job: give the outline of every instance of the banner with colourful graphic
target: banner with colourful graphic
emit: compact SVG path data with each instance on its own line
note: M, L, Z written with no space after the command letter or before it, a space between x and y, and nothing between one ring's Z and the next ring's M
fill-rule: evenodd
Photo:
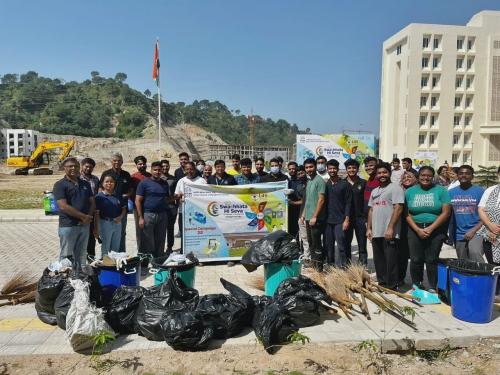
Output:
M418 170L421 167L425 165L435 167L437 163L438 157L438 152L436 151L416 151L413 160L413 167Z
M302 164L306 158L316 158L322 154L327 160L336 159L340 164L341 169L345 169L343 165L346 160L350 158L358 160L361 165L365 157L375 155L375 136L371 133L365 133L348 132L340 134L325 134L321 135L305 134L301 134L297 135L296 150L296 159L297 163Z
M287 217L288 211L287 198L285 191L288 187L288 182L283 182L255 184L235 186L200 185L186 184L185 188L183 214L183 250L185 254L192 252L203 262L212 261L237 260L247 251L251 244L271 232L278 230L287 230L288 226Z

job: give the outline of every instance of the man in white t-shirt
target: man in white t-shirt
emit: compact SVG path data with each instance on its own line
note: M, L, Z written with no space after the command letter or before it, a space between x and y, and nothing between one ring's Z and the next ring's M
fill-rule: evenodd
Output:
M392 163L391 182L401 185L401 179L403 174L405 170L401 167L399 158L395 157L394 159L393 157Z
M183 231L182 222L183 218L182 214L185 188L186 183L188 182L192 184L206 185L207 183L204 178L198 175L194 162L188 161L184 167L185 177L182 177L177 183L175 190L175 198L180 201L178 220L179 220L179 229L182 237L182 229Z

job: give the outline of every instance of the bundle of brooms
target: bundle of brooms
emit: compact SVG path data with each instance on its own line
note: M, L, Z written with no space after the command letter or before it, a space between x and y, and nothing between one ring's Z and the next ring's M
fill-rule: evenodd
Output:
M314 270L308 271L307 276L324 288L330 298L338 304L339 308L343 311L347 318L351 320L351 316L354 312L354 306L358 307L362 313L367 319L371 319L366 300L370 300L381 310L390 314L411 327L415 328L413 321L406 318L408 316L414 316L415 312L413 308L406 306L402 306L387 297L385 294L392 294L418 305L417 300L412 296L408 294L402 293L383 287L372 281L365 267L358 264L351 264L345 269L332 267L322 273Z
M11 305L34 302L37 288L37 282L34 276L28 275L24 272L20 272L13 275L5 284L0 291L0 306Z

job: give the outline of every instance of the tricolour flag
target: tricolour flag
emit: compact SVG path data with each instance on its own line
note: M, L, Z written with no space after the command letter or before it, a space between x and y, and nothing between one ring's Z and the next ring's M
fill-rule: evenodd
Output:
M154 56L153 71L153 78L156 82L158 85L159 81L159 71L160 67L159 52L159 42L157 39L155 46Z

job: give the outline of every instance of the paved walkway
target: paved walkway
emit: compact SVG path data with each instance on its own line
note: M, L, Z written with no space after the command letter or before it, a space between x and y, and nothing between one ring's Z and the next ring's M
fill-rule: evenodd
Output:
M495 318L490 324L473 324L460 321L451 316L450 308L444 304L417 308L417 315L415 319L417 330L413 330L385 313L380 313L374 305L369 305L372 319L369 321L360 314L349 320L343 315L332 315L325 312L322 316L322 322L315 326L301 329L302 333L310 337L312 342L331 343L356 343L366 340L373 340L387 350L408 349L413 346L419 349L434 349L446 346L454 347L471 345L481 337L500 337L500 306L495 306ZM58 256L57 222L51 216L49 221L36 220L44 217L42 210L16 210L10 211L0 210L0 260L0 286L16 272L21 271L29 272L38 276L46 266ZM24 305L0 307L0 355L27 354L72 353L72 349L66 341L62 329L44 324L37 319L33 303ZM252 280L263 276L262 267L250 275L242 266L228 267L224 265L207 265L198 267L195 286L201 294L224 292L218 278L222 277L242 287L252 294L262 293L252 287ZM137 335L122 335L115 341L114 350L132 350L156 348L171 350L166 343L149 341ZM214 346L255 344L256 340L252 330L247 330L238 337L223 341L213 341ZM135 235L127 236L127 248L132 254L135 248ZM453 249L444 247L442 257L452 257L454 253ZM148 286L153 284L152 275L141 280L141 285ZM129 233L133 233L133 216L129 215Z

